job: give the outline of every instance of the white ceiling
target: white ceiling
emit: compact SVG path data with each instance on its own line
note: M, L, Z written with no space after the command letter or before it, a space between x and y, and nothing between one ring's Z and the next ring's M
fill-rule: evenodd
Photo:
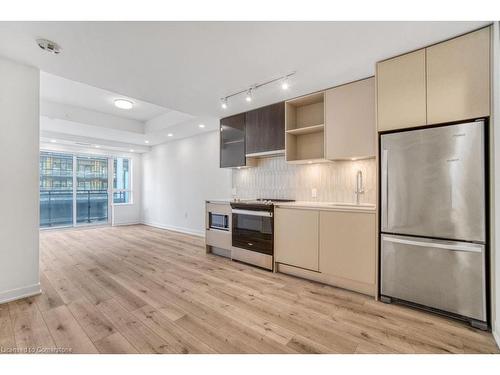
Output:
M139 121L144 123L144 134L151 132L156 143L167 141L166 132L177 132L175 137L199 134L198 123L207 122L206 130L217 129L217 118L372 75L376 61L446 39L482 26L489 22L0 22L0 55L38 67L49 74L42 74L42 96L50 102L56 102ZM232 99L226 112L220 108L219 98L253 85L291 72L296 71L288 91L281 90L278 84L256 90L251 106L243 100L243 96ZM131 98L139 104L137 112L125 114L114 109L110 102L114 94ZM59 55L51 55L39 49L34 41L41 37L60 43L64 51ZM144 138L132 136L133 142L142 142ZM56 75L79 83L69 82Z
M41 99L53 102L60 103L96 111L143 122L168 112L172 110L166 108L113 92L68 79L44 72L40 74L40 93ZM133 109L128 110L117 108L114 104L114 99L128 99L134 103Z
M43 139L57 140L61 144L69 142L74 144L87 143L92 145L109 149L110 145L126 151L133 149L137 152L148 152L151 146L170 140L178 139L205 131L217 129L218 123L215 119L200 119L185 113L162 107L126 96L44 72L41 72L41 79L40 92L41 135ZM113 105L116 98L124 98L134 102L133 108L128 110L120 109ZM208 123L203 129L198 127L199 122Z

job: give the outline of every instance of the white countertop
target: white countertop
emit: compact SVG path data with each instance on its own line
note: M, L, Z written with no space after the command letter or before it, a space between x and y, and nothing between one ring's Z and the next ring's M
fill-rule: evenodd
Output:
M232 202L234 200L231 198L226 198L228 199L222 198L220 199L209 199L205 201L208 203L224 204L228 204Z
M357 205L354 203L330 202L322 202L300 201L296 201L294 202L290 202L276 203L275 207L306 209L330 210L341 211L369 212L375 212L376 208L375 204L363 204Z
M306 209L332 210L341 211L370 212L375 212L376 208L375 204L363 204L357 205L354 203L330 202L302 201L297 201L293 202L289 202L275 203L274 206L277 207L289 208ZM229 204L235 200L231 198L213 199L205 201L209 203L224 204ZM243 199L239 202L247 200Z

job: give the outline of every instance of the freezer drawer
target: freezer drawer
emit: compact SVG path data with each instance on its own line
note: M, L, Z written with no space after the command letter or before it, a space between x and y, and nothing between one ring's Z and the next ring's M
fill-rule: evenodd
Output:
M486 322L485 259L485 245L450 241L441 241L402 236L382 235L381 240L381 295L396 298Z
M484 125L483 120L467 123L381 135L381 160L382 232L398 234L468 241L485 242L485 170Z

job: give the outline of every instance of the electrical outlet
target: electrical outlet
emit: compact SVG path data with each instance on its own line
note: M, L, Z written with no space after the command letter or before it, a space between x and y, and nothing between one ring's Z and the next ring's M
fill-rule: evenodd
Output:
M312 188L311 191L311 197L313 198L317 198L317 190L316 188Z

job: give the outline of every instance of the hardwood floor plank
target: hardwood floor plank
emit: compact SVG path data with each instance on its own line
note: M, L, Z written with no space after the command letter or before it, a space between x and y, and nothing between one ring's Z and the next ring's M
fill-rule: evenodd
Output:
M29 298L25 298L18 300L10 302L7 304L10 312L10 316L12 320L16 315L29 312L32 313L37 310L36 301L36 297L27 297Z
M1 347L4 353L8 354L11 349L16 349L17 347L13 327L9 310L9 304L0 305L0 349Z
M147 326L157 334L171 344L171 347L175 349L177 353L182 354L205 353L215 353L215 351L196 337L173 322L159 311L149 305L135 311L134 314Z
M71 266L69 267L65 267L62 271L66 277L71 279L71 280L75 286L86 299L95 305L99 304L101 302L111 299L112 297L108 292L89 277L86 276L80 269L75 266Z
M147 305L146 301L140 298L129 290L124 287L109 276L106 275L101 269L97 268L90 269L81 270L103 288L115 299L123 305L129 311L133 311L146 305Z
M87 354L98 353L97 349L74 318L67 306L61 306L42 313L43 317L56 344L60 348L70 350L71 353L76 353Z
M61 306L65 304L61 297L52 285L46 275L42 272L40 275L40 280L42 292L39 296L36 296L35 300L38 307L41 311L45 311Z
M116 332L116 330L112 323L98 310L94 304L84 299L81 299L73 302L67 306L89 338L94 342L102 339Z
M118 332L114 333L101 339L95 342L95 345L101 354L136 354L139 352Z
M44 272L50 283L54 288L66 305L81 298L81 293L69 279L62 273L62 268L58 269L51 269Z
M175 349L168 343L147 327L136 317L119 304L118 302L113 299L102 302L98 306L97 304L98 309L108 318L117 329L134 347L139 353L176 353Z
M35 350L38 348L52 348L56 347L55 343L42 316L41 312L37 309L32 311L20 313L15 316L13 320L13 326L17 347L21 349L26 349Z

